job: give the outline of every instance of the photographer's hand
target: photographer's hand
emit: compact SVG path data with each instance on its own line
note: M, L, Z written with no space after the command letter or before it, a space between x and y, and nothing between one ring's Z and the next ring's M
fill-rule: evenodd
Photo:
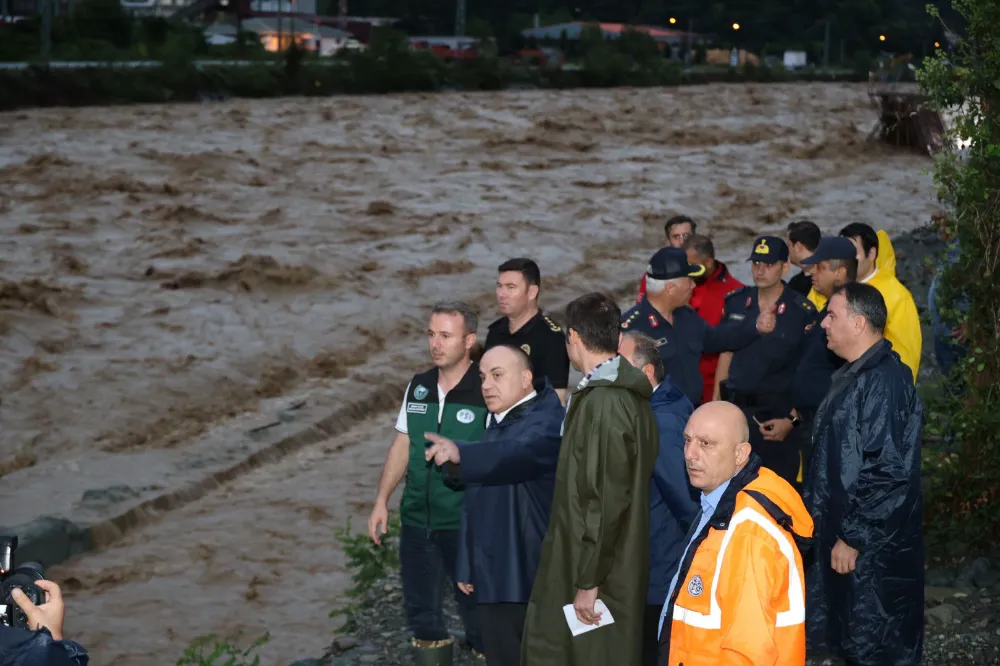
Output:
M46 600L43 604L36 605L19 589L13 589L12 598L28 618L28 625L31 630L38 630L43 627L47 628L55 640L63 640L62 632L65 610L60 588L56 583L46 580L35 581L36 586L45 592Z

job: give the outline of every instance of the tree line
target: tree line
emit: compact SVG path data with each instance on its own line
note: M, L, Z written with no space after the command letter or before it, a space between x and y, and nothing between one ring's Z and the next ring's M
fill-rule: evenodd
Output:
M859 52L876 53L883 51L928 55L934 51L934 42L945 43L941 24L926 12L926 0L718 0L714 2L655 0L510 0L500 3L489 0L464 0L468 34L487 31L500 42L501 49L517 45L520 31L533 26L536 14L543 25L574 21L599 21L654 25L685 30L690 24L694 32L714 36L714 42L725 48L736 46L759 52L779 54L787 49L806 50L816 62L822 58L829 29L829 53L831 62L850 60ZM457 0L350 0L349 10L352 15L399 17L400 28L411 34L455 34ZM337 15L337 0L320 0L319 12ZM941 11L954 23L961 23L961 18L950 7ZM738 32L732 29L733 22L740 25Z

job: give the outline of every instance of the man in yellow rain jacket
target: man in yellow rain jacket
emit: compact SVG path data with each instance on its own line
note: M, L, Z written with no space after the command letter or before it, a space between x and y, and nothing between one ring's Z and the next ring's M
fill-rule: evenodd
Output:
M741 409L729 402L713 401L694 411L685 428L685 461L691 485L701 490L701 509L686 546L678 572L672 580L660 620L660 666L730 666L750 664L801 666L805 663L805 607L803 562L796 544L810 541L814 524L797 492L786 481L760 465L760 460L750 449L748 423Z
M910 368L915 382L919 370L922 348L922 330L918 311L911 293L896 277L895 271L896 263L894 251L887 234L881 230L877 233L869 225L862 223L853 223L844 227L839 235L850 239L858 249L858 282L870 284L880 292L887 306L888 316L884 338L888 340L904 364Z

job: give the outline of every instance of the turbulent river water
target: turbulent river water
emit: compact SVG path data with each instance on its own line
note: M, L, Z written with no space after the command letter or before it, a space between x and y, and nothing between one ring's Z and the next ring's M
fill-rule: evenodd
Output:
M682 212L696 217L740 278L748 278L744 260L753 236L805 217L832 231L856 219L896 233L924 223L935 206L926 158L864 143L875 119L863 87L845 84L724 85L662 90L550 91L225 102L218 104L39 110L0 114L0 428L0 496L22 469L64 468L98 453L126 461L147 450L182 447L205 429L309 382L348 397L359 384L378 382L407 360L420 359L420 333L429 304L444 297L469 299L483 309L483 327L492 317L491 290L497 264L508 256L533 255L543 270L543 302L554 307L585 291L617 287L641 275L645 261L660 243L665 217ZM266 663L286 663L324 649L333 623L325 616L349 582L331 531L350 517L361 528L391 433L391 414L373 413L331 439L241 478L109 546L51 570L68 589L70 633L91 648L97 663L172 664L189 638L208 632L272 633Z

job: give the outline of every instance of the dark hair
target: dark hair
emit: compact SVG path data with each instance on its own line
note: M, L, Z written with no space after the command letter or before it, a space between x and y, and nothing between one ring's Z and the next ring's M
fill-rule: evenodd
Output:
M646 365L652 365L654 372L654 378L657 383L661 383L664 379L665 375L665 371L660 353L655 341L648 336L637 331L629 331L624 336L632 340L635 346L634 360L638 363L639 370Z
M618 348L621 312L615 300L609 296L598 292L594 292L579 297L567 305L565 313L565 326L567 331L571 329L579 335L584 346L588 351L615 354Z
M468 304L460 301L437 302L433 307L431 315L440 314L458 315L462 317L467 334L476 334L478 327L478 315L475 309Z
M696 233L696 224L693 219L685 215L679 215L671 217L665 224L664 231L668 238L672 227L681 224L690 224L692 232L692 234Z
M819 244L822 235L818 226L814 222L806 220L791 222L787 227L788 235L788 240L792 243L800 243L806 247L810 252L814 252Z
M876 231L870 226L864 223L857 222L849 224L842 229L839 235L850 239L859 239L863 250L866 257L874 247L877 258L878 254L878 237Z
M691 249L695 251L699 256L708 258L715 259L714 244L708 236L696 234L687 239L684 245L685 250Z
M524 278L528 286L534 285L540 288L541 280L540 270L537 264L534 260L527 258L513 258L501 263L498 267L498 273L511 272L519 272Z
M887 308L884 298L878 290L870 285L854 282L849 282L834 290L834 295L841 294L845 296L849 311L864 318L868 323L872 330L879 334L884 334L887 318Z
M853 282L857 280L858 266L858 262L856 258L851 259L834 259L828 260L830 270L835 271L842 267L846 267L846 276L847 282Z

